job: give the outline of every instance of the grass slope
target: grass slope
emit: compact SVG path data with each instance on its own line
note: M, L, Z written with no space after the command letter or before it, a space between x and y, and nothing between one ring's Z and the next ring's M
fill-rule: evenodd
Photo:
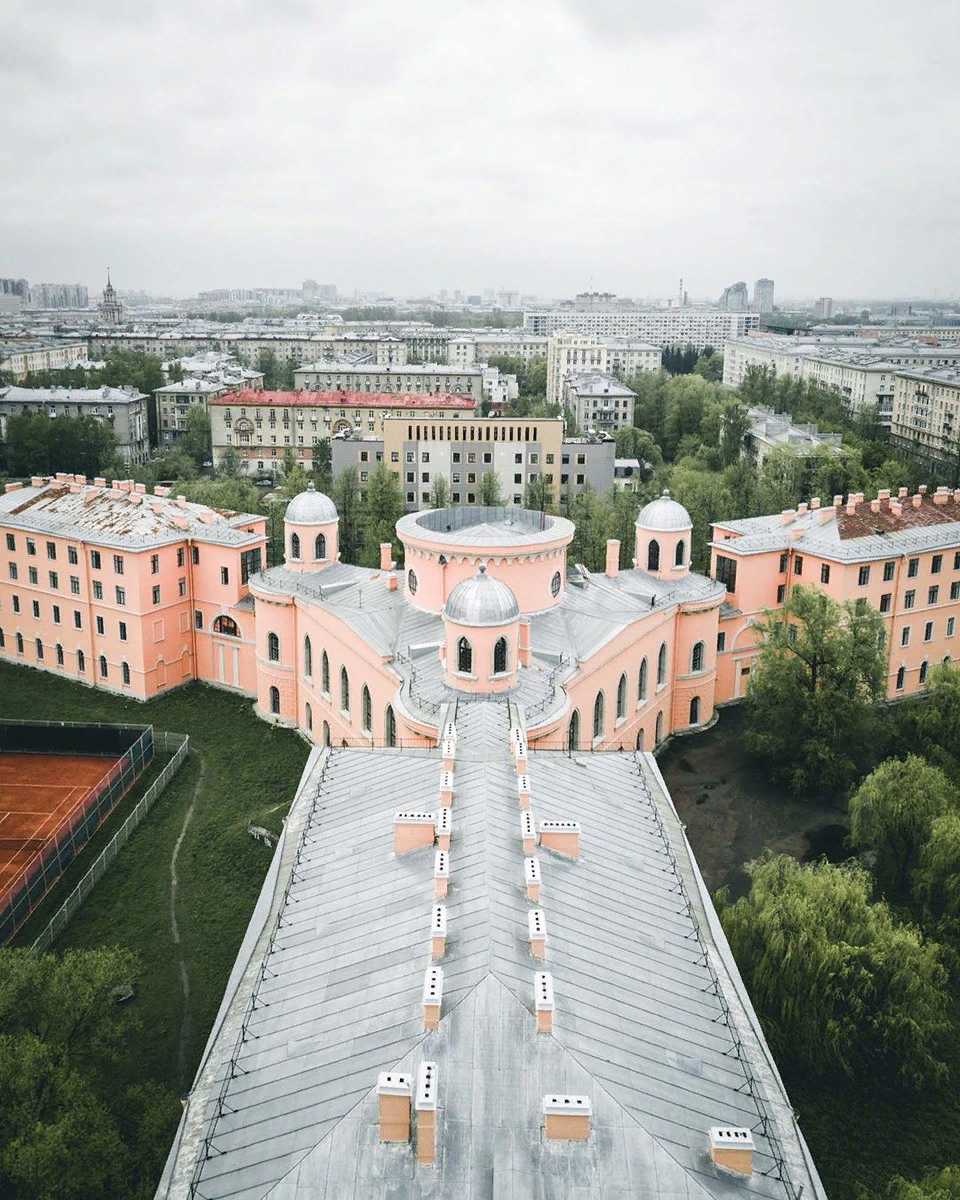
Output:
M138 951L145 966L135 1002L141 1025L123 1084L153 1080L180 1094L189 1087L272 853L245 831L249 819L276 805L289 808L309 750L296 734L267 725L254 715L250 700L196 683L143 705L31 669L0 663L0 717L43 720L140 722L191 735L191 751L185 763L52 949L121 945ZM179 880L176 916L181 941L178 948L171 935L171 857L189 808L196 801L176 860ZM182 954L189 984L189 999L185 1004L178 961ZM36 937L39 922L35 920L21 933L21 945ZM111 831L134 802L127 797L111 820ZM64 899L62 890L45 908L42 920Z

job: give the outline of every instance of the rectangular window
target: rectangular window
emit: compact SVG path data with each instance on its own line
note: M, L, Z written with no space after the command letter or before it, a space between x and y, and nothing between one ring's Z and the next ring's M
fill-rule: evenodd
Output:
M828 584L830 579L830 568L829 564L821 564L821 571L820 575L822 584Z
M955 617L951 617L947 619L946 628L946 637L953 637L955 630Z
M736 561L728 557L721 555L717 555L715 573L715 579L720 582L724 583L727 591L732 593L736 588L736 576L737 566Z
M795 644L797 637L797 627L795 624L791 623L788 630L788 639L791 644Z
M74 615L74 624L76 629L82 629L82 621L81 612L78 610L74 610L73 617Z
M161 591L159 584L152 587L152 603L155 605L160 603Z
M932 641L934 624L933 622L926 622L924 630L924 642Z
M14 594L12 597L12 608L14 613L20 613L20 601L18 595Z
M18 577L18 569L16 563L10 562L8 565L9 576L12 580L16 580Z
M80 593L80 582L79 577L71 576L70 579L70 589L72 594L79 595Z
M187 587L187 582L185 577L181 577L178 581L178 588L179 596L183 597L186 595Z
M119 636L119 640L123 642L127 642L127 627L126 622L120 621L118 625Z
M858 582L858 586L866 586L869 584L870 574L870 565L859 567Z
M49 578L49 584L51 589L58 590L58 573L54 571L48 572Z
M780 584L777 589L777 604L783 604L785 600L786 589L786 585Z
M117 606L125 606L125 590L120 587L115 587L115 594Z
M787 571L788 561L788 554L782 553L779 560L779 572L782 574Z
M59 605L53 605L52 608L53 621L56 625L61 623L61 616L60 609Z
M262 568L260 547L256 549L242 552L240 560L241 568L241 583L246 585L251 575L259 574Z
M942 566L942 554L936 554L932 556L931 565L931 573L940 573Z
M91 559L91 565L92 569L97 570L101 569L101 555L99 551L93 550L90 555Z
M717 653L725 651L725 632L719 632L717 636Z
M950 590L950 599L955 600L960 599L960 580L952 582Z
M880 613L886 613L890 611L891 607L892 593L884 593L880 599Z
M113 555L113 565L115 573L120 574L124 574L124 561L122 555Z
M905 647L909 645L910 633L910 627L903 627L901 634L901 646Z
M104 618L99 615L95 619L97 635L104 635L105 628L104 625Z
M955 552L954 558L953 569L956 570L960 570L960 552Z
M911 589L905 593L904 602L904 607L907 609L912 609L915 602L915 590Z
M68 563L75 565L78 563L78 553L76 548L72 546L68 546Z
M221 577L221 585L229 585L229 570L227 566L222 566L220 571Z
M193 565L199 565L199 549L196 545L192 547L192 561Z
M55 560L57 556L56 551L56 544L51 541L46 541L46 550L48 559Z
M159 573L159 555L155 554L152 555L150 560L151 564L151 573L154 574Z
M203 630L203 614L201 610L195 610L194 619L196 630Z
M36 585L38 582L38 575L37 568L30 566L32 567L28 567L28 575L29 583Z
M892 581L894 577L895 565L895 561L888 561L884 563L883 576L884 583Z
M36 600L32 600L32 614L35 619L39 619L40 615L40 603Z
M794 574L798 576L802 575L803 563L803 557L798 555L794 560Z
M938 602L939 586L931 586L928 590L928 604L934 605Z
M103 599L103 586L101 581L97 580L93 580L92 586L93 588L93 595L94 599L101 600Z
M36 548L35 541L30 538L26 538L26 544L27 552L29 556L36 556Z
M16 551L16 546L15 537L13 534L7 533L6 536L6 546L9 551Z
M908 577L912 578L918 574L919 564L919 558L912 558L908 560Z

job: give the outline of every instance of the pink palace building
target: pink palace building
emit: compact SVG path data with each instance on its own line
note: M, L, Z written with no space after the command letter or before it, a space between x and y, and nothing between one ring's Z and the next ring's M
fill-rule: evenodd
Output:
M520 706L531 746L575 750L652 749L673 733L702 728L713 720L717 705L743 696L758 649L752 627L759 614L783 604L796 583L812 583L837 598L871 603L887 616L891 698L921 688L931 664L951 657L960 598L960 492L838 497L827 507L815 501L779 515L715 524L711 579L690 571L691 517L668 493L643 507L636 520L634 569L618 570L619 542L609 541L604 573L566 563L575 526L563 517L520 509L465 507L410 513L397 522L405 566L397 570L384 544L379 570L339 562L337 512L330 499L311 488L292 499L285 514L285 565L265 569L265 518L192 504L159 488L150 496L138 484L60 475L9 486L0 503L0 656L143 700L194 678L253 697L262 719L294 728L319 745L435 745L451 703L502 696Z

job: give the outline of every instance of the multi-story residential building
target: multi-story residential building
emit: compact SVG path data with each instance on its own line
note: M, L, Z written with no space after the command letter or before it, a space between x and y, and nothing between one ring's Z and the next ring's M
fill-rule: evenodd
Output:
M382 434L387 416L404 416L421 420L438 419L458 414L462 417L474 415L475 407L472 397L442 393L344 393L246 391L225 394L208 401L210 415L214 465L219 465L228 449L234 449L246 474L273 473L279 468L288 449L297 463L310 469L314 442L342 433Z
M838 433L820 433L816 425L808 423L793 423L788 414L777 413L770 407L756 406L748 408L749 426L744 436L742 453L750 463L760 469L770 452L777 449L785 449L797 457L810 457L825 449L835 451L842 444L842 435Z
M718 302L718 308L723 311L731 311L736 312L748 310L749 306L748 290L745 281L739 281L725 288Z
M951 466L960 475L960 370L901 370L896 373L891 426L891 443L924 463Z
M297 390L304 391L367 393L384 393L395 392L417 394L445 393L471 396L477 404L484 398L484 373L479 366L466 367L432 364L393 366L364 365L341 362L316 362L302 366L294 372L294 385Z
M225 394L235 392L238 387L255 391L262 390L263 374L244 371L243 375L252 375L258 382L240 381L236 376L218 379L214 376L207 378L187 377L180 381L155 389L159 444L164 447L169 446L187 429L187 418L192 407L199 407L206 411L209 401Z
M833 314L834 302L832 297L820 296L816 302L814 310L814 316L818 319L829 319Z
M579 428L597 432L614 432L619 429L633 424L635 393L611 375L595 372L582 374L572 374L564 377L561 398L561 403L570 409Z
M60 474L53 479L32 478L29 487L10 483L0 499L0 656L142 700L198 677L248 694L256 688L256 661L245 648L253 646L254 616L248 583L265 562L265 517L218 511L172 496L162 487L150 495L132 481L87 481L84 477Z
M547 403L563 403L563 383L569 375L597 373L610 374L618 378L661 369L662 352L659 346L626 338L602 337L586 334L570 334L560 333L549 337L547 352Z
M91 417L110 427L114 433L117 449L127 463L138 465L146 461L149 452L147 407L148 397L131 387L116 388L109 387L73 389L61 387L49 388L14 387L0 388L0 437L5 436L7 420L14 415L30 412L40 412L52 417Z
M39 342L11 342L0 344L0 371L8 375L18 382L31 372L60 369L72 365L88 361L88 348L85 342L75 340L55 343Z
M61 284L41 283L31 285L29 289L28 302L30 307L46 309L87 309L89 305L88 287L78 284Z
M674 345L690 345L699 350L721 347L729 338L745 336L750 330L759 328L760 314L743 311L737 313L708 309L681 308L677 309L597 311L524 311L524 328L543 336L562 332L633 338L662 347Z
M850 412L855 413L872 406L876 408L878 421L886 428L890 428L892 418L894 394L894 377L897 367L883 356L882 351L858 354L846 350L832 353L824 352L804 358L802 375L824 387L838 390L843 396Z
M537 358L546 357L548 337L531 334L523 330L486 333L465 333L451 332L447 352L447 363L466 366L478 363L487 363L493 357L506 357L520 359L527 364Z
M726 587L727 597L718 628L717 694L729 700L743 696L760 650L753 623L766 611L782 607L796 584L816 586L838 601L852 600L875 607L884 617L889 651L887 694L893 699L921 690L933 665L958 657L957 624L960 613L960 492L941 488L932 497L924 487L911 497L904 487L896 497L884 489L871 501L861 493L834 497L821 504L819 497L781 514L713 523L712 575Z
M774 280L766 278L755 280L752 306L753 310L759 313L772 313L774 308Z

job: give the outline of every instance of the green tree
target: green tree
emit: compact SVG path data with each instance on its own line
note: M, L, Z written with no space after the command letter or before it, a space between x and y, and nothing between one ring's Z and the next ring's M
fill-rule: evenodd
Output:
M538 397L545 397L547 382L547 364L545 356L537 356L529 361L526 367L525 378L525 390L527 395Z
M197 467L202 467L212 456L210 418L205 406L199 405L192 405L187 415L186 429L178 439L178 447L193 459Z
M636 426L627 426L617 431L615 435L617 458L637 458L641 464L648 463L655 469L663 465L663 455L649 430L637 428Z
M754 627L761 641L760 657L747 693L747 748L770 765L771 772L799 795L813 789L835 795L847 787L869 760L876 728L875 705L885 694L886 654L880 645L884 619L871 607L859 611L851 601L841 605L816 588L796 585L781 612L771 612Z
M242 470L242 464L239 456L233 447L229 446L222 456L219 466L219 472L228 478L238 478Z
M312 452L313 462L313 471L317 488L324 493L328 493L332 485L332 460L331 441L329 437L323 437L314 439Z
M889 753L896 753L898 744L910 745L928 761L939 767L951 779L955 786L960 786L960 668L951 664L940 664L933 669L928 677L926 695L922 702L897 707Z
M712 535L711 523L724 517L730 511L732 499L724 484L723 477L702 468L692 459L686 458L677 462L669 473L671 496L685 507L690 515L693 527L691 542L691 564L694 570L705 572L709 570L710 558L709 542Z
M852 843L860 852L869 852L875 860L875 875L885 894L893 900L904 898L908 892L912 874L918 864L921 851L929 839L934 820L956 807L955 790L943 772L914 754L903 760L888 759L871 772L852 795L849 804Z
M524 493L524 507L531 510L546 512L553 512L553 489L551 484L546 480L545 475L541 474L527 482Z
M490 507L501 507L504 503L504 497L499 473L494 470L488 470L481 476L478 495L478 503L483 506Z
M13 415L7 420L6 449L7 470L13 475L49 474L61 471L84 474L91 477L106 473L116 460L116 440L110 427L93 417L59 417L53 420L45 413L34 412Z
M898 923L886 901L871 902L871 876L859 864L800 864L788 855L767 855L748 865L751 892L731 906L720 896L720 916L738 965L775 1054L817 1076L837 1069L851 1076L872 1068L895 1073L902 1083L918 1089L946 1078L941 1046L948 1027L948 978L938 944L926 940L916 928Z
M362 551L359 564L371 567L380 566L380 543L391 542L393 546L393 558L398 562L402 560L402 544L397 536L396 525L405 512L405 502L398 478L386 464L381 462L370 476L367 484L364 503Z
M909 1181L901 1176L894 1177L887 1185L882 1195L882 1200L960 1200L960 1166L949 1166L927 1172L920 1181ZM857 1200L872 1200L864 1191Z
M723 355L717 352L711 347L706 347L698 356L692 372L701 376L709 382L718 383L722 381L724 368Z
M450 487L446 478L439 474L435 474L432 481L429 496L429 506L435 509L444 508L448 506L450 502Z
M363 537L363 504L360 491L358 471L353 467L348 467L337 476L333 483L330 494L339 514L338 541L341 559L349 563L357 563Z
M914 899L922 915L924 927L936 929L955 943L960 935L960 815L955 806L932 820L927 838L920 850L912 881Z
M734 398L725 402L722 408L720 438L721 460L724 466L729 466L741 460L744 439L750 428L750 420L746 407Z

